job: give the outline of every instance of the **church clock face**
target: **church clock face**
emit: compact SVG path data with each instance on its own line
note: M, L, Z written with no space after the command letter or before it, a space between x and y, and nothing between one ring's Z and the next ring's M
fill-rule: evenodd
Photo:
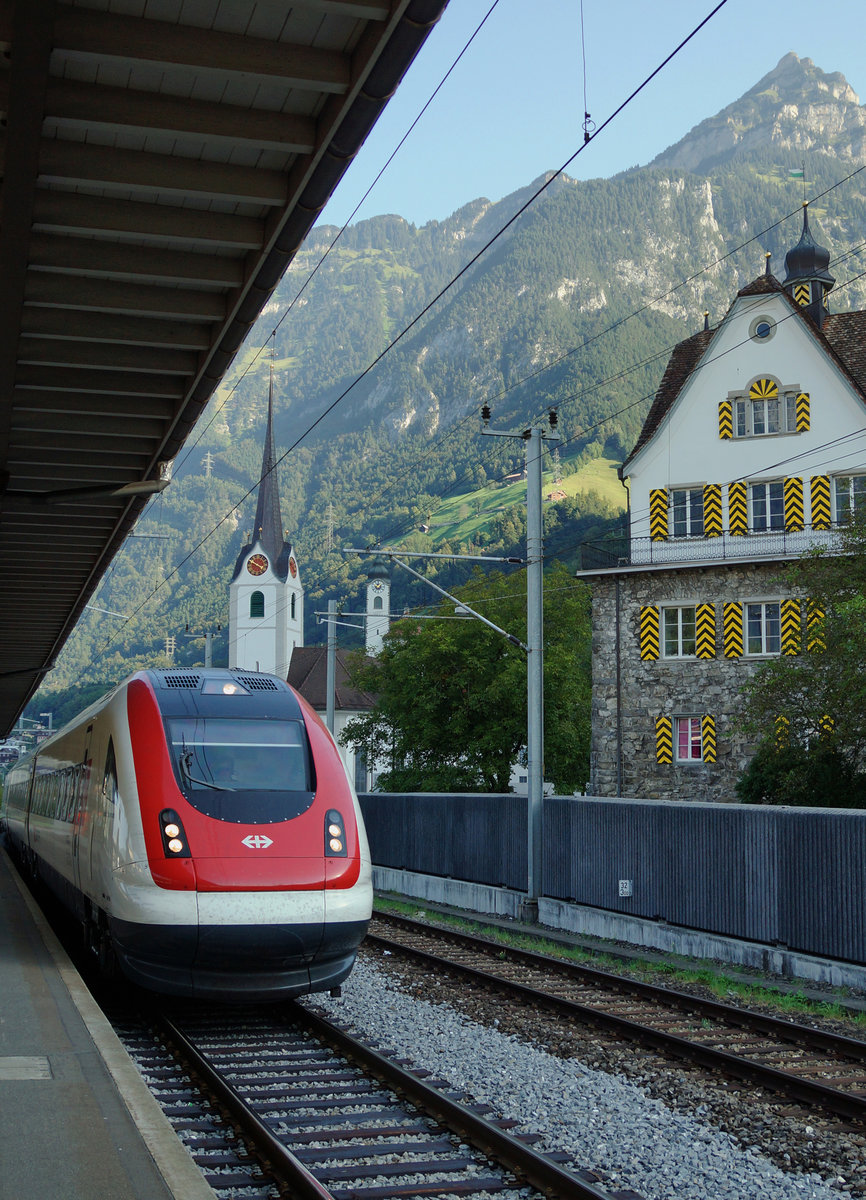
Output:
M382 592L384 589L384 583L380 580L376 580L372 585L372 590L375 592Z
M251 556L246 565L247 571L254 576L260 576L268 569L269 563L265 555L258 553Z

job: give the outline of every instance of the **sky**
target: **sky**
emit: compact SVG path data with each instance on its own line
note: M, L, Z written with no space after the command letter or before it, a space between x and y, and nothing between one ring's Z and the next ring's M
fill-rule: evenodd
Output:
M598 127L716 6L711 0L500 0L421 120L354 218L353 210L492 6L494 0L451 0L323 214L320 222L337 224L393 212L418 225L445 218L469 201L483 196L494 201L532 182L548 169L558 169L582 146L585 110ZM729 0L643 91L577 157L566 173L577 179L607 177L635 165L642 165L751 88L790 51L813 60L826 73L841 72L862 99L866 98L866 7L861 0Z

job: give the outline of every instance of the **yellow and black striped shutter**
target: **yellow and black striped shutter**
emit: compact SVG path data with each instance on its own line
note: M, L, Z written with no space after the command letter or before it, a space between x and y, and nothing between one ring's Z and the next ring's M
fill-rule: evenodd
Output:
M806 643L808 652L822 652L827 648L824 634L824 625L825 611L819 602L808 598L806 612Z
M772 378L765 377L757 379L750 385L749 394L749 398L753 400L767 399L771 399L778 396L778 386Z
M793 297L796 304L801 307L805 307L809 305L811 301L811 288L809 282L796 283L794 288Z
M656 756L658 764L671 764L673 760L672 729L672 719L667 716L659 716L656 721Z
M775 720L775 746L777 751L781 750L788 746L790 734L790 720L784 715L778 715Z
M748 530L747 484L742 481L736 481L728 485L729 523L729 531L732 536L741 536L747 534Z
M788 599L781 602L781 654L786 655L795 655L800 652L801 644L801 624L800 601L793 599Z
M712 715L704 715L701 720L702 748L702 758L705 763L716 763L716 733L715 720Z
M655 606L642 606L640 610L640 629L639 634L640 654L641 660L654 660L659 658L659 609Z
M723 440L728 440L733 438L733 412L731 400L720 401L718 406L719 438Z
M829 477L825 475L811 476L810 485L811 511L811 520L812 528L822 530L830 528L831 520L831 509Z
M722 499L721 484L709 484L704 486L703 491L704 519L704 534L708 537L720 537L722 533Z
M723 634L724 654L725 658L736 658L743 655L743 610L741 602L729 602L724 604L723 611Z
M797 395L796 402L796 432L807 432L810 428L810 394L802 392Z
M653 541L667 540L668 536L668 489L660 488L650 490L650 536Z
M704 603L696 606L696 657L700 659L710 659L715 657L715 606L711 603Z
M803 480L798 477L787 477L784 481L784 505L785 527L786 531L795 531L802 530L804 525L804 497Z
M834 732L835 726L835 720L830 714L824 714L821 718L819 724L819 730L822 737L829 737Z

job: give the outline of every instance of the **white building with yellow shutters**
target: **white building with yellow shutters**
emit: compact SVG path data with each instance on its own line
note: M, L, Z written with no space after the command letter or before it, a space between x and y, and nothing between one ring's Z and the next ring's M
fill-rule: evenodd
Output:
M738 293L723 321L676 346L635 448L620 470L629 492L629 551L626 562L606 570L580 574L591 582L593 597L593 717L591 794L649 798L735 800L733 786L752 751L732 722L742 685L760 663L777 655L813 652L818 612L808 599L786 591L784 565L816 544L828 544L857 507L866 506L866 312L830 313L827 299L835 281L829 272L829 252L814 242L805 207L801 241L786 255L784 283L767 271Z

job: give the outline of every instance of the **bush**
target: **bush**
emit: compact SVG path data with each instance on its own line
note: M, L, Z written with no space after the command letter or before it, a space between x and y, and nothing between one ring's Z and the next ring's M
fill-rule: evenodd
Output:
M840 808L866 808L866 775L856 771L848 760L832 745L809 748L796 744L777 749L773 744L764 742L759 748L736 784L736 791L741 803Z

